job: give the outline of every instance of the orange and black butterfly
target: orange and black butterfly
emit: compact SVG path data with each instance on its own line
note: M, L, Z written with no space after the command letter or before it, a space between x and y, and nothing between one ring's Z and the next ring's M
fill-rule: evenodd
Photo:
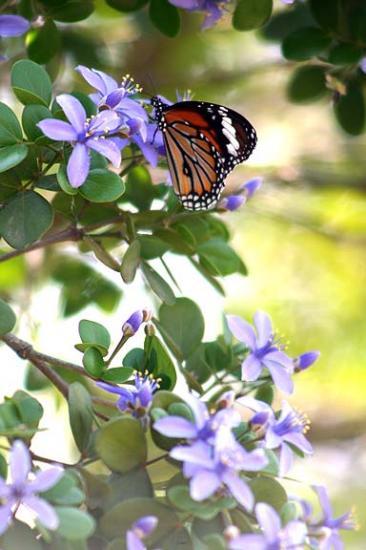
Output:
M198 101L184 101L169 105L165 104L159 97L155 96L150 100L155 110L155 118L159 128L162 132L168 160L168 164L175 192L180 199L185 209L192 210L204 210L214 207L218 200L225 183L226 178L236 165L246 160L252 152L257 142L256 131L246 118L232 110L220 105Z

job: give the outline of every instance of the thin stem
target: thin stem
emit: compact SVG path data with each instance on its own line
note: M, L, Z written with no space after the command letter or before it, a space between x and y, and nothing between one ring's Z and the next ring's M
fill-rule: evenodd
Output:
M169 453L165 453L156 458L146 462L145 465L145 466L149 466L161 460L166 459L169 455Z
M123 335L115 348L108 359L105 364L107 366L109 366L112 361L117 354L130 337L130 335L128 334L123 334Z

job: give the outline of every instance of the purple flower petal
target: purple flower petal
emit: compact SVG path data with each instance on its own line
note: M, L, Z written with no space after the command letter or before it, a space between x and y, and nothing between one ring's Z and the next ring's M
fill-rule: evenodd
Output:
M69 121L78 134L83 134L85 131L86 113L84 108L80 101L71 95L67 94L60 94L56 99L58 104L60 105Z
M37 473L35 478L33 481L29 482L28 486L32 492L42 492L47 490L54 486L61 478L63 475L64 470L60 467L52 467L48 469Z
M35 496L28 496L22 498L22 503L34 512L42 525L51 530L56 530L59 524L59 519L53 507L45 500Z
M242 195L237 195L233 194L225 197L221 200L219 205L220 207L230 211L235 211L241 207L246 200L246 198Z
M262 366L260 361L256 358L254 354L249 354L242 364L241 371L241 376L242 380L249 381L254 381L258 378L262 371Z
M9 487L4 480L0 477L0 499L3 499L9 496L10 491Z
M319 357L321 352L317 351L310 351L305 353L304 353L299 356L296 358L294 360L295 369L300 370L304 370L311 366Z
M126 534L126 550L146 550L146 546L144 545L140 539L132 530L128 530Z
M211 447L207 444L201 441L199 441L194 444L190 446L177 446L173 448L170 452L170 456L175 459L186 462L190 462L206 469L211 469L213 465L211 454Z
M284 440L294 445L302 451L307 454L312 454L313 450L312 446L302 433L289 433L284 436Z
M256 399L250 396L244 396L246 397L238 398L237 402L252 410L256 412L266 412L273 416L273 412L271 406L266 403Z
M281 477L285 476L292 467L293 461L293 451L284 443L282 443L280 452L279 469L279 473L280 477Z
M277 350L273 350L275 351L271 351L265 355L265 360L270 360L270 361L278 363L282 365L288 369L288 371L292 373L294 369L293 362L291 358L286 354L284 352Z
M179 438L193 438L197 437L197 430L194 424L183 417L173 415L164 417L158 420L154 424L154 429L163 435L168 437Z
M0 506L0 536L6 531L10 523L12 518L12 514L11 505L8 503L5 504Z
M247 452L245 456L245 461L243 461L244 466L246 471L258 471L262 469L267 466L268 462L267 457L265 453L262 449L257 449L250 452Z
M253 509L254 503L254 497L252 492L246 482L243 480L236 474L229 470L223 474L222 479L227 486L234 498L245 508L249 511Z
M170 1L168 2L177 7L188 10L197 10L200 8L200 4L198 0L168 0Z
M27 447L22 440L16 440L13 444L11 449L10 456L10 470L12 482L15 484L22 484L26 481L31 470L31 460L29 451Z
M100 381L96 382L96 385L102 389L108 392L116 394L121 395L126 398L130 398L133 399L133 394L131 390L129 389L123 388L109 384L104 382L98 382Z
M303 544L307 533L307 529L305 524L301 521L294 520L289 522L283 529L284 537L289 548L290 546L295 548Z
M271 320L267 313L261 311L257 311L254 315L254 323L256 327L258 337L257 338L257 344L259 348L264 347L271 339L273 335L273 330Z
M274 362L270 361L265 358L262 363L267 367L276 386L281 390L289 394L293 392L294 385L291 376L287 371L281 364Z
M111 140L105 139L91 138L87 140L86 145L90 148L96 151L101 154L105 157L117 168L121 165L121 153L116 144Z
M132 138L133 140L140 149L145 158L152 167L156 167L158 163L158 159L159 153L155 146L147 141L144 142L140 135L133 135Z
M229 550L242 550L246 549L255 550L268 550L267 543L265 539L262 535L250 534L243 534L245 535L240 535L233 540L229 542L228 546Z
M80 187L84 183L87 178L89 171L90 163L90 159L87 146L81 143L77 143L74 148L69 159L67 166L67 175L71 186L75 188Z
M264 533L268 543L274 543L278 538L279 533L281 529L281 524L280 519L278 515L272 507L265 503L258 503L255 508L256 517Z
M91 119L89 126L89 132L98 135L102 135L115 131L121 127L122 122L120 116L115 112L111 110L105 110L100 113Z
M240 341L246 344L249 349L254 350L256 347L256 336L253 327L246 321L242 319L238 316L232 315L227 315L226 317L229 329L236 338Z
M150 515L148 516L144 516L137 520L133 525L133 529L137 529L141 530L144 534L144 536L149 536L155 529L158 523L158 518L155 516Z
M206 12L206 16L201 27L203 31L215 25L222 15L222 9L217 5L211 2L209 5L209 9Z
M0 15L0 37L11 37L20 36L27 32L30 27L30 22L26 19L20 16L16 15Z
M243 191L248 201L252 196L261 186L263 181L263 178L261 178L257 177L250 180L243 184L240 189Z
M204 500L214 494L221 485L221 481L219 477L216 473L206 470L202 470L192 478L190 482L190 493L191 497L195 500L200 501Z
M54 119L45 119L40 121L37 125L47 137L56 141L77 141L77 133L71 124L60 120Z
M105 95L111 92L118 87L117 82L111 77L102 71L98 71L94 69L90 69L84 66L80 65L74 69L79 72L88 83L97 90L103 95Z
M325 519L326 520L327 520L331 519L333 514L331 504L328 496L325 487L316 485L311 486L315 491L316 492L323 512Z
M194 415L196 425L199 430L203 428L209 419L209 413L205 404L201 400L189 393L185 396L185 400L191 409Z

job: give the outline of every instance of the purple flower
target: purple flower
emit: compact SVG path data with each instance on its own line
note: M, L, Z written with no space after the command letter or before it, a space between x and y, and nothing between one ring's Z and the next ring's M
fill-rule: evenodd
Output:
M126 320L122 327L122 331L125 335L132 336L135 334L143 323L148 321L151 317L151 313L146 310L137 310Z
M203 11L206 15L205 19L202 25L202 29L206 29L213 26L222 16L224 12L223 5L229 1L227 0L169 0L169 2L177 7L190 11Z
M235 211L248 201L262 184L262 178L255 178L243 184L239 188L235 194L229 195L225 197L221 200L218 207L226 210Z
M91 86L98 91L90 96L91 98L98 107L100 111L107 110L112 110L118 113L121 118L121 123L127 124L129 131L129 137L135 134L139 133L144 142L147 137L147 129L146 124L148 119L147 114L141 103L131 97L142 90L128 74L124 77L120 85L111 77L103 72L80 65L76 69Z
M279 472L282 477L290 470L293 460L293 453L291 445L296 447L306 454L311 454L313 451L311 445L304 435L307 431L309 427L309 422L306 416L297 412L285 401L282 402L282 409L278 418L271 407L266 403L257 400L252 397L243 397L237 401L255 412L250 422L252 426L264 431L264 446L269 449L280 449L280 457Z
M366 57L364 57L360 60L359 65L359 66L362 72L366 73Z
M56 141L67 141L72 144L73 149L67 165L67 173L70 184L74 187L79 187L84 183L88 175L90 166L90 150L94 150L107 158L114 166L119 167L121 160L121 153L117 146L109 136L120 128L121 124L119 116L112 111L105 111L88 119L83 105L74 96L63 94L57 97L57 101L62 108L69 122L65 122L57 119L45 119L37 124L46 136Z
M240 414L234 409L230 407L221 409L216 413L211 415L204 403L189 393L185 398L193 413L194 418L193 422L180 416L171 415L161 418L154 423L154 429L165 436L172 438L183 438L192 441L201 440L211 444L215 441L219 428L223 426L229 429L236 427L240 424L241 420Z
M304 370L308 368L318 359L320 355L320 351L310 351L302 354L296 358L294 360L294 364L295 372L298 372Z
M16 15L0 15L0 37L13 37L20 36L27 32L30 27L29 21L23 17Z
M143 516L135 522L127 532L126 537L126 544L127 550L146 550L146 546L141 542L144 538L149 536L155 529L158 522L158 518L154 516Z
M246 548L253 550L300 550L304 547L307 530L306 525L301 521L296 520L288 522L283 528L281 525L280 517L272 507L265 503L258 503L255 508L256 517L263 534L250 534L236 535L232 536L230 532L225 532L229 539L228 546L229 550L242 550Z
M58 517L53 507L45 500L37 495L37 493L43 492L54 486L60 479L63 473L63 468L55 466L31 476L31 458L27 446L20 440L16 440L13 444L10 453L10 465L11 483L7 483L0 477L0 498L2 502L0 509L0 535L5 532L15 514L20 506L24 506L36 516L39 522L47 528L52 530L57 529L59 522Z
M189 444L175 446L170 452L170 457L183 462L183 472L186 478L190 478L190 494L193 499L200 501L210 497L224 486L235 499L248 509L252 509L254 502L253 496L249 487L239 474L244 471L257 471L263 468L268 462L263 450L257 449L248 453L236 440L231 429L240 424L240 415L231 406L231 391L222 399L218 402L221 407L216 413L210 414L205 404L190 394L186 399L192 410L194 417L194 421L190 421L182 417L176 416L166 416L155 422L154 429L166 436L177 438L186 439Z
M249 471L259 471L269 463L262 449L258 449L248 452L236 441L232 431L223 426L218 431L215 443L211 445L203 441L197 441L191 445L182 445L174 447L170 452L170 457L183 462L183 474L190 479L190 494L193 499L199 501L207 499L223 487L246 509L251 510L254 504L254 497L248 485L240 476L240 472Z
M229 329L236 338L247 346L250 352L242 364L242 379L246 381L256 381L261 374L264 368L267 368L276 386L284 392L289 393L293 392L293 383L291 375L293 374L294 368L292 359L285 354L276 343L270 318L265 312L257 311L254 316L254 321L256 333L250 324L237 316L229 315L227 317Z
M98 386L106 391L120 396L116 404L119 409L123 412L128 412L141 421L145 425L147 421L147 412L151 404L154 392L159 388L159 380L155 380L151 375L147 374L143 375L139 372L135 372L135 386L123 387L116 386L103 382L97 382Z
M310 523L311 531L310 536L312 544L314 544L315 548L319 548L322 550L329 550L333 548L336 550L340 550L344 547L338 530L352 530L357 528L357 525L354 516L352 512L348 512L337 518L334 518L330 501L324 486L313 486L313 488L317 494L321 507L323 515L322 519L318 522L314 523Z

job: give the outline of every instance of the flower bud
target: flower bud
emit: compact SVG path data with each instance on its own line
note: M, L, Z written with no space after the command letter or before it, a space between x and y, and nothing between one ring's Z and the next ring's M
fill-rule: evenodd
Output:
M298 372L306 369L312 365L319 357L321 352L317 351L310 351L302 354L296 358L294 360L294 366L295 372Z
M142 310L137 310L131 315L123 325L122 327L122 331L124 335L128 336L132 336L137 332L141 325L144 321L144 315Z

